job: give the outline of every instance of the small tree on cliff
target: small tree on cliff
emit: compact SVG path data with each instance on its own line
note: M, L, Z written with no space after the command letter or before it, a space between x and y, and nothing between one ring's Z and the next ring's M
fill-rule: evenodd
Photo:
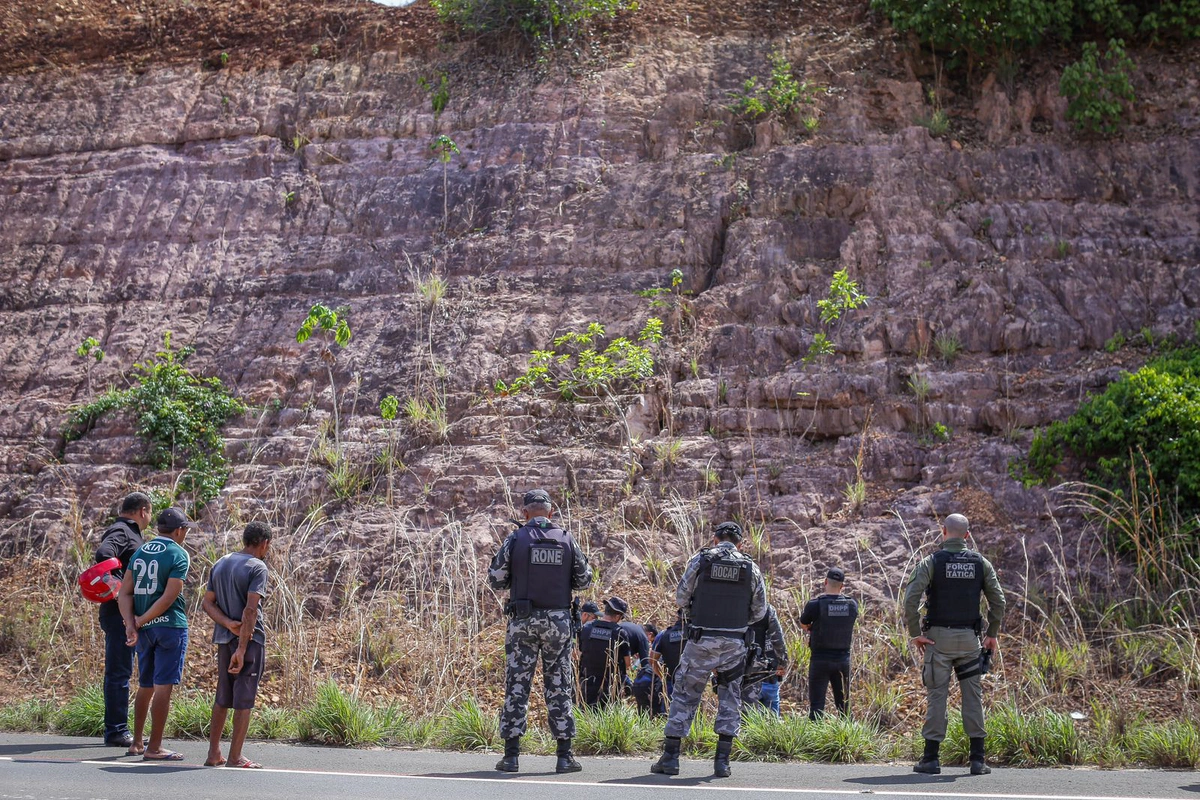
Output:
M631 457L633 444L626 413L617 396L624 388L640 389L654 373L656 363L652 349L663 340L663 324L661 318L651 317L633 341L624 336L613 339L601 350L600 344L605 334L604 325L592 321L583 332L568 332L553 339L553 349L532 351L529 365L525 372L509 383L499 380L495 384L496 392L504 396L545 388L553 388L562 399L571 402L589 396L602 396L611 404L622 425Z
M322 304L318 303L312 306L307 316L296 333L296 341L303 344L316 332L322 345L320 356L326 368L331 388L335 441L340 453L340 419L338 398L334 373L333 369L336 363L336 353L334 348L343 349L350 341L352 334L347 318L348 308L343 307L333 310Z
M454 155L460 153L458 146L451 138L443 134L435 138L430 147L442 164L443 168L443 235L446 231L448 226L448 166Z

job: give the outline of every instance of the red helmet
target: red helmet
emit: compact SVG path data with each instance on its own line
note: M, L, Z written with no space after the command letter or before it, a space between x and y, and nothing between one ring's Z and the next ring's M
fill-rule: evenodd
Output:
M87 600L98 603L115 600L121 583L115 576L111 575L111 571L121 567L121 561L114 557L96 564L83 572L79 577L79 582L83 595Z

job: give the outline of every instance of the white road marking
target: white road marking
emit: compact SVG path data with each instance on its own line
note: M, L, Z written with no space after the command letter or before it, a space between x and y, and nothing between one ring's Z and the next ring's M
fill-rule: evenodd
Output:
M930 788L917 791L882 789L802 788L681 785L646 783L619 783L540 779L519 777L496 778L388 773L276 768L264 768L260 770L246 770L249 774L262 773L289 774L294 775L432 781L493 783L499 782L554 786L576 786L618 789L687 791L692 792L726 792L787 794L798 795L869 795L880 797L928 798L932 797L965 798L972 800L1194 800L1187 797L1159 797L1104 795L1075 795L980 793L945 791ZM144 767L150 761L123 762L0 756L0 761L30 760L112 767ZM177 762L164 762L163 768L188 768L210 770L233 770L237 768L205 768L200 765Z

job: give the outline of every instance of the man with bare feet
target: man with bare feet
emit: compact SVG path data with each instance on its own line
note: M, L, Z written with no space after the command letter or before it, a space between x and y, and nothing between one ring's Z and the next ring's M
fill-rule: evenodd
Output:
M209 750L205 765L259 769L262 765L244 757L242 753L265 659L265 628L260 611L262 601L267 595L267 568L264 560L269 549L272 536L270 528L263 522L251 522L243 529L243 550L223 556L213 567L201 607L216 624L213 639L217 647L218 674L216 696L212 711ZM232 734L228 762L221 753L221 738L230 707L234 710Z
M157 516L158 536L142 545L134 555L123 577L118 602L125 625L127 645L136 648L139 672L139 688L135 698L135 727L129 755L141 754L146 761L181 761L183 755L163 748L162 740L169 712L172 690L181 680L188 639L186 611L182 590L190 567L190 558L182 546L188 529L195 526L179 509L167 508ZM144 745L143 735L148 710L152 721L149 743Z

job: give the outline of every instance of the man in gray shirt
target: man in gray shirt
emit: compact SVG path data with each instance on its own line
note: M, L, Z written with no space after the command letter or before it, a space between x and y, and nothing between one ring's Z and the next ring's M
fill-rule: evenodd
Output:
M243 550L225 555L213 566L202 608L216 622L213 639L218 648L218 679L209 739L209 752L204 765L258 768L262 765L243 757L242 751L265 659L265 629L259 608L267 593L267 568L264 561L271 542L271 529L263 522L250 522L243 532ZM228 763L221 753L221 738L229 708L235 709Z

